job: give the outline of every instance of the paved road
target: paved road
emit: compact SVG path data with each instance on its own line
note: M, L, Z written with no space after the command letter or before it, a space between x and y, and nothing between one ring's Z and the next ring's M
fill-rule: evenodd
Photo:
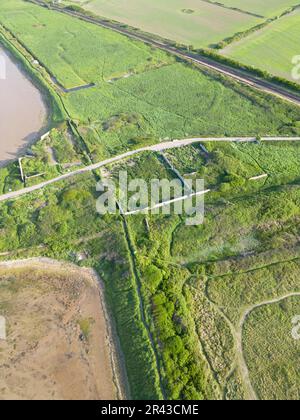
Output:
M147 151L159 152L174 148L178 148L197 143L210 142L247 142L249 143L257 141L255 137L225 137L223 138L194 138L170 141L161 143L127 152L105 160L73 171L52 179L30 187L24 188L21 190L0 195L0 202L2 202L10 199L14 199L19 197L44 188L50 185L77 175L92 171L113 163L141 153ZM276 141L280 142L285 141L300 141L300 137L266 137L261 139L264 141L269 141L273 142Z
M255 88L279 97L300 106L300 94L294 93L285 89L285 88L263 79L254 76L241 69L239 70L213 60L212 58L208 58L199 54L193 53L183 52L176 48L168 45L166 43L155 40L145 34L133 33L117 24L107 21L100 17L95 18L87 16L83 14L69 10L63 8L55 5L51 5L51 8L55 10L94 24L110 29L127 36L133 39L138 40L177 56L185 60L191 61L197 64L214 70L220 73L230 77L242 83ZM41 5L45 5L44 1L34 0L28 0L34 3Z

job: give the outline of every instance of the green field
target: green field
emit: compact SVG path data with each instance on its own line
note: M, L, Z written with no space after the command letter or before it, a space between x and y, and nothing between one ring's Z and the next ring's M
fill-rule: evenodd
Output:
M288 9L296 5L297 5L297 1L293 0L268 0L264 1L258 0L220 0L220 4L221 3L227 6L234 7L250 12L267 17L272 17L279 16Z
M242 32L262 22L262 19L197 0L163 0L165 1L153 0L150 2L146 0L94 0L90 2L80 1L68 1L67 3L80 5L88 10L100 15L106 17L122 22L150 33L156 34L168 39L197 47L202 47L217 43L224 39L233 35L237 32Z
M240 85L214 73L198 70L191 66L176 61L173 57L116 33L53 11L18 0L10 0L1 5L0 20L50 73L66 87L93 82L97 85L89 89L60 95L69 117L76 122L79 132L84 140L87 152L93 161L97 161L125 150L147 144L157 142L165 138L176 138L202 136L298 134L299 130L300 112L298 108Z
M272 74L294 81L292 77L292 70L295 64L292 63L293 57L299 55L300 19L300 13L299 10L272 23L263 29L248 36L248 37L230 45L223 50L222 54L230 57L242 63L267 71Z
M293 338L291 333L292 325L292 319L298 314L300 314L300 296L284 299L278 303L264 306L254 310L250 315L247 320L244 327L244 344L246 360L249 367L251 381L256 389L260 398L266 400L299 400L300 396L300 377L298 373L298 368L300 345L300 341Z
M26 46L57 79L64 87L69 88L88 83L111 79L129 73L133 68L135 72L143 71L149 67L154 67L170 61L166 55L157 50L153 50L141 43L132 41L125 37L118 34L84 22L67 17L59 13L51 12L41 7L18 0L2 1L0 13L1 22L10 30L16 34L18 39L23 42Z

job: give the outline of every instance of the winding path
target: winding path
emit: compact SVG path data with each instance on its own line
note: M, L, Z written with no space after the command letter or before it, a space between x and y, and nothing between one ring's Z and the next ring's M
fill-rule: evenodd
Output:
M293 292L283 296L265 301L258 304L253 305L247 308L242 315L240 319L238 327L236 331L235 337L237 348L237 359L241 374L242 378L247 394L247 398L251 400L258 400L257 395L251 383L249 372L244 355L242 338L243 330L244 325L250 313L259 308L265 306L272 304L278 303L288 298L298 296L300 297L300 292Z

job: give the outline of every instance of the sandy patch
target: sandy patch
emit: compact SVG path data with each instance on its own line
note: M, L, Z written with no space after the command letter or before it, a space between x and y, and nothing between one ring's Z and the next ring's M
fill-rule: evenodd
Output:
M75 400L116 399L122 397L117 375L117 370L112 339L106 317L106 311L102 301L102 292L96 277L88 270L83 270L71 265L56 263L46 260L8 263L0 263L0 315L5 317L7 324L7 341L0 340L0 399L67 399Z

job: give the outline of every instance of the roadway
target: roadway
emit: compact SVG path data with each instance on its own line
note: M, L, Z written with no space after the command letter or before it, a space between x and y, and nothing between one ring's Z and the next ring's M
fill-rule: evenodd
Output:
M80 174L90 172L111 164L147 151L157 152L161 152L165 150L187 146L193 144L207 142L219 142L252 143L258 140L254 137L225 137L223 138L193 138L163 142L150 146L140 148L135 150L129 151L111 158L89 165L71 172L69 172L60 176L33 186L24 188L20 190L9 192L0 196L0 202L12 199L15 199L22 196L44 188L50 185ZM263 137L260 141L267 142L298 141L300 141L300 137Z

